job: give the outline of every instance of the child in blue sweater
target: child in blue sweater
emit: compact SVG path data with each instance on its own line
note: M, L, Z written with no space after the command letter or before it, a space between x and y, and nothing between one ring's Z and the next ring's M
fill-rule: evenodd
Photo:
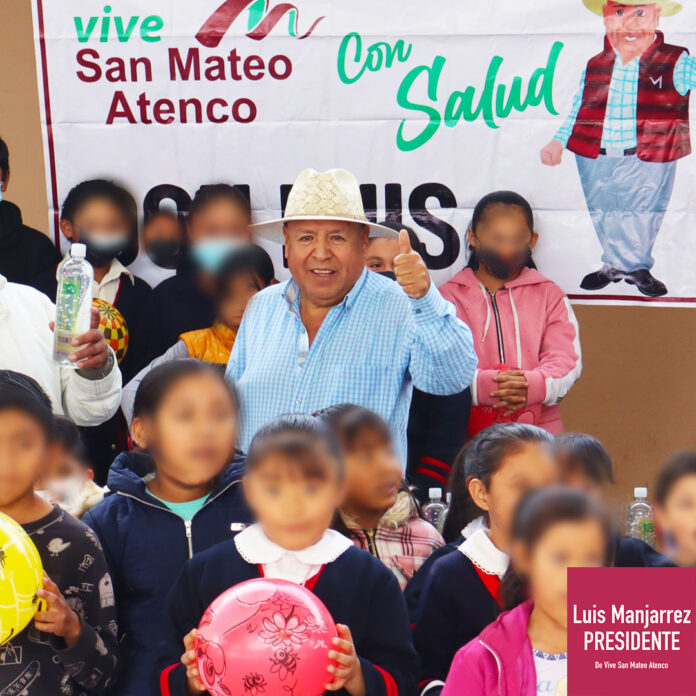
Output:
M234 453L237 413L233 395L221 372L214 367L194 360L183 359L164 364L152 370L142 381L136 394L133 439L146 453L121 453L110 469L108 485L112 493L85 515L84 520L97 534L102 543L113 580L118 603L123 665L121 677L109 696L149 696L157 691L151 678L155 670L156 647L161 634L167 587L191 555L232 537L251 518L243 499L241 480L244 470L244 458Z
M314 416L291 414L274 419L259 430L250 446L244 483L246 499L259 521L229 540L196 556L183 567L168 596L169 627L162 643L161 693L165 696L185 696L204 692L195 664L194 642L198 623L209 604L229 587L250 579L262 577L292 581L311 589L327 608L337 624L338 634L328 656L337 663L328 668L326 690L352 696L412 696L415 692L415 653L411 644L406 607L396 578L381 562L329 527L335 510L341 504L343 475L341 454L326 425Z

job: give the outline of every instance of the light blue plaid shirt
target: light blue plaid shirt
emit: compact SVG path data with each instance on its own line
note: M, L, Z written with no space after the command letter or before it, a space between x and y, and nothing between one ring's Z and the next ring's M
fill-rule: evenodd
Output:
M637 127L636 120L639 70L640 66L640 57L635 58L624 66L618 53L615 59L610 85L602 136L601 147L608 149L619 149L623 150L637 147ZM682 96L696 86L696 59L685 52L678 59L674 69L673 80L677 90ZM578 91L575 94L570 114L554 137L566 146L572 132L582 101L586 74L583 70Z
M399 455L406 462L406 431L413 384L423 391L434 394L456 394L470 385L477 363L470 330L456 315L454 306L443 298L433 283L424 297L416 300L410 299L396 282L365 269L343 301L330 309L311 345L300 317L300 293L298 285L292 279L265 289L253 297L246 309L229 361L226 377L235 386L240 404L239 447L246 451L254 434L265 423L278 415L292 411L310 413L332 405L349 402L364 406L378 413L389 423Z

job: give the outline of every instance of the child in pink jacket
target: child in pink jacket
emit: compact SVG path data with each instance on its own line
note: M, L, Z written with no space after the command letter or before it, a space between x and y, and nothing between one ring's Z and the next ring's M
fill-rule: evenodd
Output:
M487 195L476 205L468 236L473 252L468 266L440 288L441 295L454 304L458 315L471 329L479 364L472 386L472 412L468 429L472 435L494 422L517 421L539 425L554 434L564 431L558 405L581 374L581 354L578 325L567 297L556 284L539 273L532 260L532 250L538 240L530 204L519 194L509 191L498 191Z
M501 586L505 605L513 608L505 612L456 653L441 696L534 696L538 693L567 694L567 568L572 567L599 567L607 563L609 526L601 504L578 490L562 487L551 487L534 491L521 501L516 513L513 530L512 565Z

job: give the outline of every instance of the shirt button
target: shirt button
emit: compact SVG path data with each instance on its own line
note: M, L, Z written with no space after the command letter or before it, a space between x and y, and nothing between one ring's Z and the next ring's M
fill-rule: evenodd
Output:
M419 308L418 307L415 311L416 314L418 314L422 313L422 310Z
M301 404L301 399L299 398L296 399L296 404Z
M304 327L302 327L300 331L301 334L305 334L305 332L306 332Z

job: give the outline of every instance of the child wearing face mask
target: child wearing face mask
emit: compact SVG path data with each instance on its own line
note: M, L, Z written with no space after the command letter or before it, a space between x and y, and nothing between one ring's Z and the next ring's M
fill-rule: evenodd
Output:
M217 312L215 323L210 327L183 333L174 345L144 368L124 387L121 405L122 411L129 424L132 419L133 403L138 386L146 374L157 365L181 358L191 358L222 365L227 364L247 303L258 292L274 282L274 268L271 258L263 248L253 243L236 251L223 265L216 277L215 299Z
M456 653L441 696L497 696L502 693L523 696L535 696L539 693L567 694L567 571L569 567L601 567L606 564L609 528L603 509L599 502L574 489L552 487L532 492L523 499L516 511L512 528L512 562L501 586L506 611Z
M406 608L396 578L377 558L354 546L348 538L329 528L336 508L340 505L343 492L343 466L340 451L326 424L317 417L301 414L281 415L260 428L250 444L244 487L246 498L258 521L233 538L199 554L186 564L172 586L168 600L169 625L162 646L160 685L162 693L177 696L207 693L207 674L197 672L194 647L197 626L210 603L229 587L254 578L280 579L306 586L323 602L337 625L338 637L326 649L331 663L326 674L326 691L352 696L414 696L416 655L411 645Z
M119 365L124 384L135 375L146 346L143 330L144 310L151 291L150 286L123 265L132 255L132 248L137 238L137 209L133 197L123 188L110 181L96 179L81 182L71 189L66 197L61 210L60 226L63 234L70 242L81 242L87 245L87 259L94 268L94 296L111 304L121 313L127 325L129 341L126 353ZM105 484L108 469L115 456L127 448L127 429L121 415L117 414L98 427L84 428L82 432L89 460L94 465L96 481L100 484ZM55 302L57 287L56 269L52 270L36 279L34 286Z
M145 337L147 350L139 370L173 346L184 332L211 327L216 317L215 296L215 277L226 261L235 251L251 242L251 207L248 197L236 187L221 183L201 186L197 191L189 207L186 224L187 240L187 253L177 266L176 275L161 282L153 291L147 306Z
M538 240L531 206L521 195L510 191L496 191L482 198L475 207L468 237L472 252L468 266L439 289L443 297L454 303L458 315L471 329L479 364L472 386L472 409L468 430L473 434L493 423L515 421L535 424L554 434L564 430L558 405L581 374L581 354L578 324L567 297L557 285L539 273L532 260L532 251Z
M78 519L103 499L107 489L94 483L94 471L88 466L86 452L78 429L71 419L65 416L55 416L51 442L51 454L44 473L35 485L36 492L50 503L57 505L70 514Z
M241 484L246 459L234 451L237 429L237 410L233 394L221 371L205 363L187 359L166 363L154 369L143 379L136 396L132 429L133 437L141 452L124 452L115 461L109 473L110 494L82 518L99 536L111 572L119 609L120 644L123 656L123 668L117 683L109 693L113 696L153 696L158 691L151 685L165 605L166 589L189 558L215 544L230 538L251 519L243 498Z

